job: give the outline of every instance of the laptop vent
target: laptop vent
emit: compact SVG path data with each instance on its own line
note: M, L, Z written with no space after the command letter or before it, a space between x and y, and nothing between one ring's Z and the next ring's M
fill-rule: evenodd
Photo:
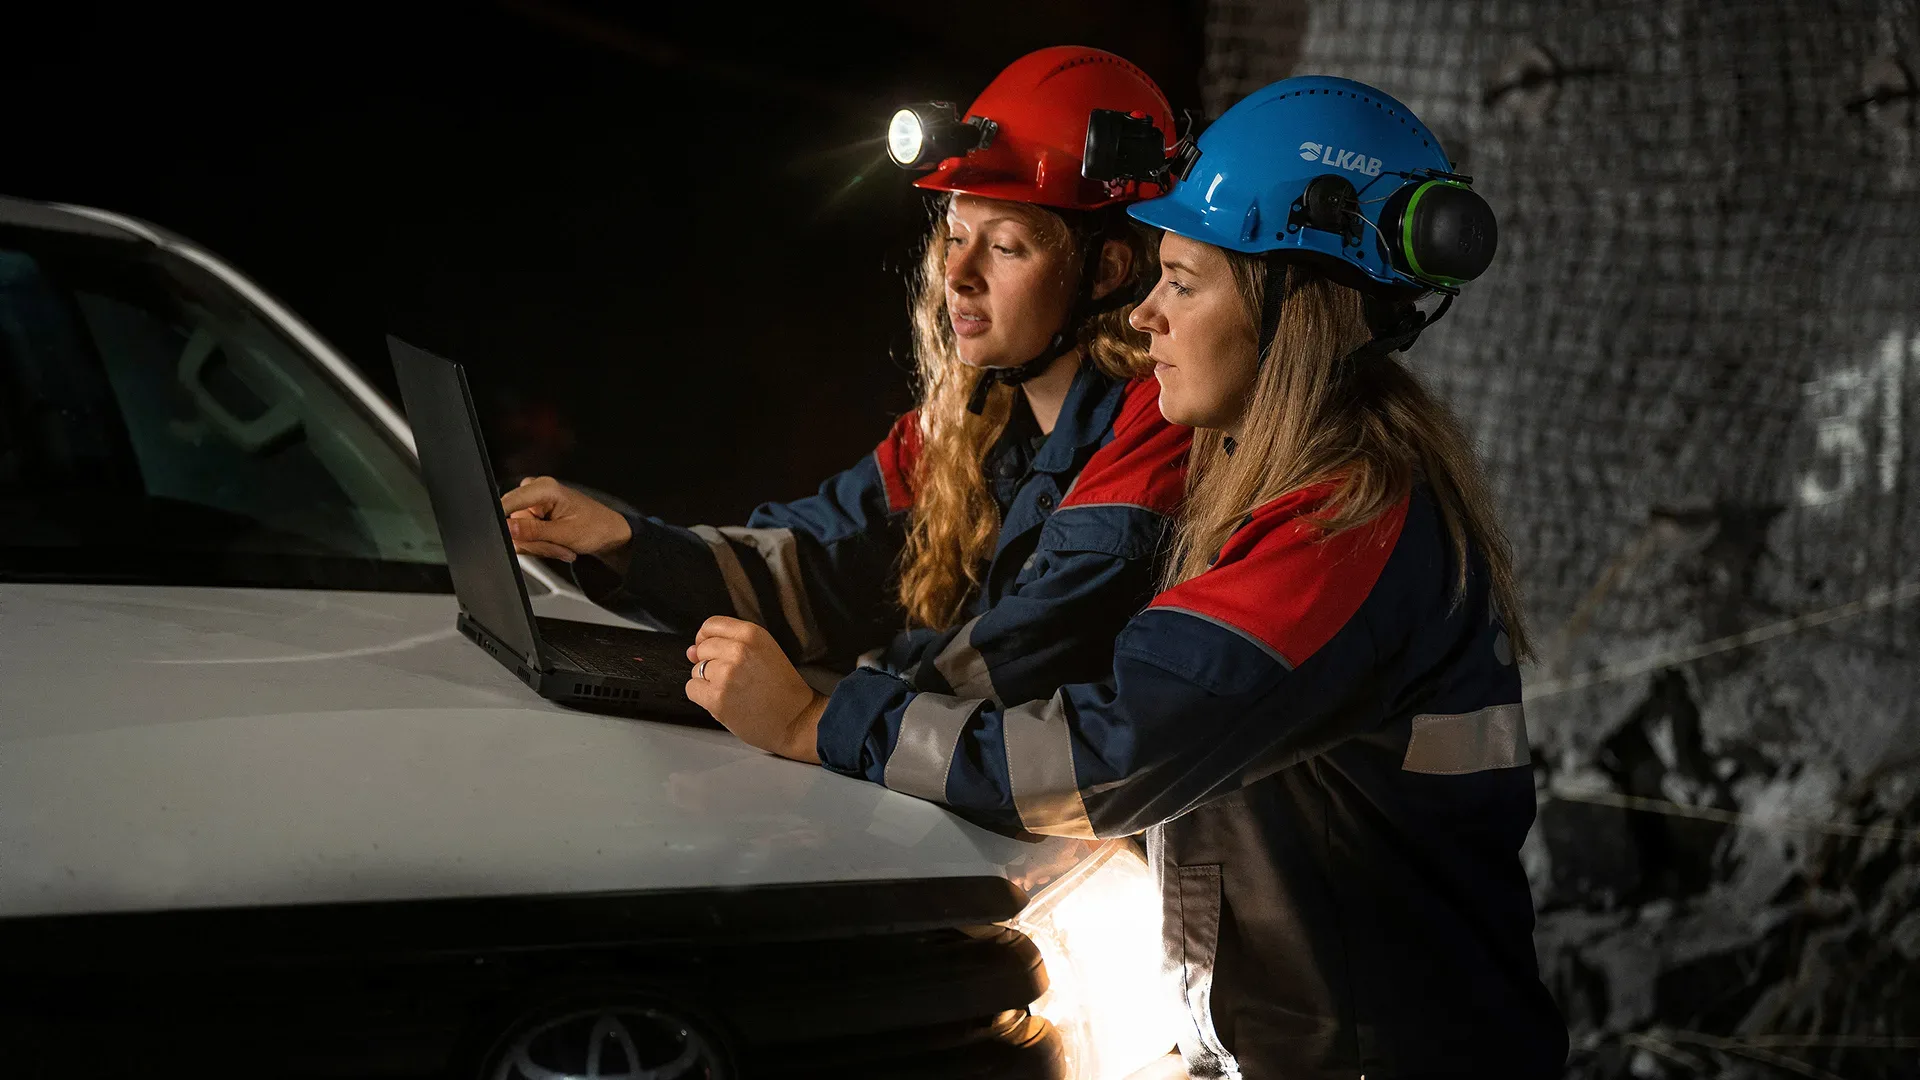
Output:
M578 697L619 700L631 700L643 696L637 691L625 688L575 683L573 687L573 694Z

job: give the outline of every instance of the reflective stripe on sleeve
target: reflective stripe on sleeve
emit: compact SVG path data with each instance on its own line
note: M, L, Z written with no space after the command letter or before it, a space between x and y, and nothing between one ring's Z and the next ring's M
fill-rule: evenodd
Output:
M1090 839L1096 838L1078 785L1072 757L1072 734L1066 718L1063 695L1058 692L1052 699L1020 705L1003 711L1003 738L1011 791L1022 825L1032 832Z
M760 555L767 567L778 591L782 612L794 636L800 655L792 658L797 662L819 659L827 653L826 642L815 618L802 576L794 530L786 528L723 527L717 531L724 537L746 544Z
M928 800L945 802L948 774L959 738L969 720L981 703L936 693L923 692L916 695L905 708L896 741L885 768L883 782L889 789Z
M977 616L965 625L933 661L934 668L943 676L956 695L963 698L986 699L998 706L1002 703L993 685L990 671L986 659L970 642L970 638L981 617Z
M717 563L737 618L764 626L765 622L756 594L736 553L720 530L704 525L695 525L690 530L707 543Z
M1487 707L1467 714L1421 715L1412 718L1412 730L1402 766L1404 771L1440 775L1460 775L1526 765L1531 761L1522 705L1517 703Z

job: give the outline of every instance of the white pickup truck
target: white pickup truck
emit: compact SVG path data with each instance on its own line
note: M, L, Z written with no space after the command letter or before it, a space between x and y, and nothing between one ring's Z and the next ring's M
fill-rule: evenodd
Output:
M777 1076L1121 1077L1165 1052L1173 1040L1156 1007L1158 901L1133 848L993 834L933 805L754 751L724 732L571 711L541 700L455 631L456 608L406 423L350 365L283 306L211 254L156 227L103 211L0 197L0 1046L7 1076L625 1077L698 1078ZM617 622L531 560L523 564L539 613Z

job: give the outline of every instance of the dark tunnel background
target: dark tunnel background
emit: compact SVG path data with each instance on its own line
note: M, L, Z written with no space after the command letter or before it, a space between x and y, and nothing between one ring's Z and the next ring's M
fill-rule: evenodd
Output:
M1181 107L1198 108L1199 3L975 3L964 20L933 6L875 3L729 8L504 0L490 5L277 5L244 15L212 10L81 8L27 19L12 11L0 40L0 93L9 104L0 154L0 193L91 205L139 216L207 245L288 303L398 400L382 338L388 331L467 364L501 475L553 473L617 493L673 521L737 522L760 500L797 497L871 449L910 400L905 274L926 221L925 199L883 155L880 138L892 105L911 100L970 100L1004 64L1035 47L1070 42L1109 48L1142 64Z

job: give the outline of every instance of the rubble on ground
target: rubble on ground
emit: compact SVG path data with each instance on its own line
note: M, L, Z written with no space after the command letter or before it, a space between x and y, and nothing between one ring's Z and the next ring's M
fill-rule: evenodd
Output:
M1920 721L1907 672L1842 623L1803 630L1599 687L1553 694L1555 671L1533 673L1549 694L1529 704L1540 815L1524 854L1539 913L1536 939L1543 975L1567 1016L1575 1044L1569 1077L1843 1077L1847 1080L1920 1076ZM1725 607L1726 582L1701 571L1716 543L1712 528L1675 536L1585 629L1578 651L1603 655L1649 640L1632 614L1659 596L1663 615ZM1749 627L1780 618L1748 601L1728 618ZM1672 636L1707 641L1717 628L1700 619Z

